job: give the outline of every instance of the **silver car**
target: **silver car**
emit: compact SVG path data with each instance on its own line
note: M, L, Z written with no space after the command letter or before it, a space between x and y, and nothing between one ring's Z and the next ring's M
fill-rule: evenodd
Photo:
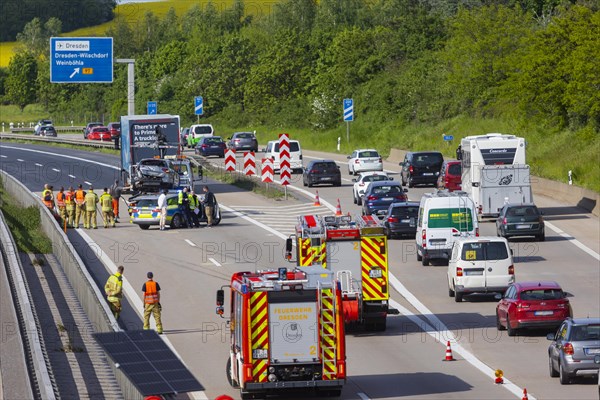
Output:
M157 192L163 189L171 189L179 186L179 174L174 170L170 160L154 158L149 158L143 159L135 166L135 172L133 182L133 189L144 192Z
M547 339L553 341L548 349L549 361L549 372L551 377L560 377L560 384L569 384L573 378L583 376L598 376L600 364L596 361L600 356L600 318L585 318L577 319L567 318L561 325L556 333L547 335Z

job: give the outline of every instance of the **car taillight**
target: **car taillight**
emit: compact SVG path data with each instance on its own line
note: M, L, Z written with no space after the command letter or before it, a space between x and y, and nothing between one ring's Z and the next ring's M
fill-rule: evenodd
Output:
M412 174L414 170L413 166L410 166L409 168L409 172Z
M240 139L234 139L235 144L236 143L239 143L240 141Z
M423 229L422 234L422 247L425 248L426 246L426 231L427 230Z
M538 221L541 225L543 222L543 217L541 216L540 215Z
M522 309L529 309L530 306L529 303L518 303L517 306L517 308Z
M201 148L207 148L210 147L206 144L203 144L202 143Z
M568 307L568 303L560 303L556 306L559 308L566 308Z
M478 213L481 214L482 214L482 205L479 205L478 208Z
M451 233L453 236L461 234L460 233L460 231L455 228L452 228Z
M573 355L574 353L574 349L572 344L568 342L564 344L563 345L563 350L566 355Z
M361 187L366 185L363 183L359 183L360 188Z
M382 163L382 159L383 158L379 157L378 162L381 163Z
M457 267L456 270L456 276L458 277L463 276L463 269L461 267Z
M136 208L132 208L131 212L133 213L137 213L140 211Z
M318 173L318 170L314 169L312 170L310 170L309 173L314 174Z
M503 225L507 225L507 219L508 218L504 217L502 223Z
M169 171L169 169L167 168L162 168L162 171L165 172L165 173Z
M394 198L399 200L403 200L403 201L407 200L407 197L404 195L397 195L399 196L395 196Z
M154 213L159 213L162 211L158 208L156 208L151 211Z
M398 218L392 217L388 217L387 221L390 222L398 222Z
M367 200L368 200L372 201L377 199L377 197L373 195L369 195L371 196L368 196Z
M475 236L477 237L481 236L479 234L479 229L478 226L475 230Z
M514 275L514 267L515 266L511 265L508 268L508 274L510 275Z
M355 159L355 164L359 164L360 162L360 160L359 159Z

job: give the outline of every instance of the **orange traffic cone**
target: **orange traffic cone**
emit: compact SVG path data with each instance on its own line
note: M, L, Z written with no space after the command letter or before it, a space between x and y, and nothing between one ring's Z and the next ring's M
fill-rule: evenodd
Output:
M528 398L527 389L525 388L524 387L522 400L528 400Z
M337 216L341 216L343 215L342 213L341 206L339 198L337 199L337 203L335 215Z
M447 345L445 359L442 361L455 361L455 360L452 353L451 346L449 341L447 341Z
M495 384L502 384L504 383L503 376L503 371L499 369L498 368L495 372L495 376L496 376L495 380Z
M319 198L318 191L316 191L315 200L314 204L312 205L317 206L321 206L320 200Z

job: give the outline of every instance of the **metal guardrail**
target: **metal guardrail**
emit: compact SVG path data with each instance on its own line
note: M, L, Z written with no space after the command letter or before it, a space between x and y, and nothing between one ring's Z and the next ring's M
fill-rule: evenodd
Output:
M83 126L54 126L55 130L58 132L76 132L81 133L85 127ZM16 128L12 127L14 128L9 128L9 129L11 133L26 132L34 132L35 127L26 127Z
M4 133L0 133L0 139L8 139L36 141L37 142L70 144L90 147L101 148L114 148L114 142L110 141L110 142L95 141L83 139L70 139L64 138L44 137L27 134Z

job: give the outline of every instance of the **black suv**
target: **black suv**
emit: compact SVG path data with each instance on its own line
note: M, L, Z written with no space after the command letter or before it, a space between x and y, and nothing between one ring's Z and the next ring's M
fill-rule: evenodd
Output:
M421 152L408 152L405 156L404 161L398 164L402 167L401 176L402 185L411 188L416 185L421 184L436 186L439 174L444 160L443 156L440 152L425 151Z
M331 184L334 186L341 186L341 176L340 167L332 160L312 160L304 170L303 175L303 185L306 186L311 187L316 184Z

